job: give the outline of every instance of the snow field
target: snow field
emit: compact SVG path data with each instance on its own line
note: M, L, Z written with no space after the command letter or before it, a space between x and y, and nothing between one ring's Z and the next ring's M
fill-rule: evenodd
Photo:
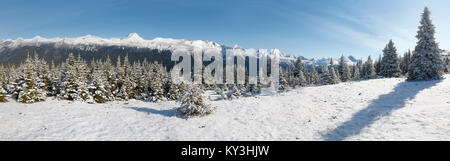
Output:
M450 79L444 79L440 81L416 82L405 82L405 78L392 78L390 79L377 79L365 81L343 83L332 85L300 88L274 96L266 96L246 97L235 100L228 100L212 101L212 105L217 107L216 113L206 116L187 119L176 115L175 108L180 105L174 101L153 103L133 100L126 102L111 102L104 104L91 104L58 100L50 98L45 102L30 104L19 103L12 100L8 103L0 103L0 140L450 140Z

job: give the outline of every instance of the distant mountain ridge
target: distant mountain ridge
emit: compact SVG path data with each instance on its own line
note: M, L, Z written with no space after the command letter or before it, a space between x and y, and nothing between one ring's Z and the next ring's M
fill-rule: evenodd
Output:
M147 58L151 61L161 61L165 64L170 64L170 57L166 58L162 58L161 54L165 55L170 54L173 50L181 48L207 48L230 49L256 50L256 52L264 50L271 54L278 54L282 55L281 64L290 65L298 58L286 55L277 49L244 49L237 45L231 47L210 41L196 40L191 41L186 39L156 38L151 40L145 40L136 33L131 33L127 36L122 38L103 38L91 35L72 38L45 38L40 36L36 36L30 39L25 39L21 38L0 40L0 63L7 64L17 64L24 60L27 54L31 54L35 52L45 59L56 61L57 63L62 61L66 58L68 53L80 54L84 59L104 59L105 54L109 55L114 61L119 54L123 56L127 53L130 57L130 61ZM300 56L306 65L311 65L314 63L318 65L329 63L330 58L310 59ZM346 57L346 62L353 65L357 60L352 56ZM334 59L334 63L338 63L338 59ZM155 59L154 55L160 55Z
M151 40L145 40L136 33L129 33L126 37L118 38L103 38L91 35L72 38L47 38L36 36L30 39L16 38L18 39L6 39L0 40L0 64L19 64L24 60L27 54L36 52L41 57L49 61L61 62L67 58L68 53L80 54L84 58L89 60L94 59L104 59L108 54L114 61L119 56L129 55L130 61L139 60L146 58L150 61L159 61L166 65L174 64L170 60L170 55L173 50L182 48L186 49L199 48L208 48L229 49L233 50L238 49L259 51L264 50L271 54L280 54L282 57L281 64L284 66L293 66L298 57L288 56L277 49L244 49L237 45L232 47L220 44L212 41L179 39L163 38L155 38ZM306 58L302 56L297 56L308 66L329 64L332 58ZM344 57L344 61L350 65L355 65L359 60L352 55ZM443 57L450 57L450 51L442 50ZM333 58L334 64L338 64L339 58Z

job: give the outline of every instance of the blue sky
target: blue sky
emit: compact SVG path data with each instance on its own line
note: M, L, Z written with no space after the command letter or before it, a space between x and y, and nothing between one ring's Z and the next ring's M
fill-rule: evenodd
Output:
M421 13L425 5L430 8L433 21L436 27L436 36L441 48L450 50L450 13L448 0L295 0L145 0L134 1L108 0L75 0L68 1L60 0L56 1L44 0L36 1L14 0L2 0L0 7L0 39L23 37L31 38L37 35L45 37L68 37L83 36L89 34L104 37L123 37L132 32L136 32L145 39L152 39L156 37L179 38L184 38L192 40L209 40L230 46L237 44L245 48L279 48L282 52L292 55L301 55L307 57L338 57L342 55L353 55L359 58L365 58L369 55L378 56L389 39L393 40L401 54L409 48L413 50L416 40L415 36Z

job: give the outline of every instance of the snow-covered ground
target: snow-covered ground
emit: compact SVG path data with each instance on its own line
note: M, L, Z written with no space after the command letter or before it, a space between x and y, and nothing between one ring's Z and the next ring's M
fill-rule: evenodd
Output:
M301 88L275 96L263 96L243 98L236 100L213 101L212 105L217 106L217 111L212 115L187 119L176 116L174 109L179 105L175 102L169 102L151 103L139 101L117 102L102 104L73 103L66 101L49 100L43 103L23 104L12 102L0 104L0 140L450 140L450 74L448 78L440 81L416 82L405 82L403 78L370 80L366 81L345 83L335 85Z

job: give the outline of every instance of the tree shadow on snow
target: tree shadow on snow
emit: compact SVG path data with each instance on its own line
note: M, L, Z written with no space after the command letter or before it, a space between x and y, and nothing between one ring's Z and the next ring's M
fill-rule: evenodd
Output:
M177 113L175 109L163 110L159 110L143 107L127 107L127 108L138 111L139 112L143 112L149 114L155 114L167 117L178 116L176 115Z
M381 95L370 103L367 108L359 111L353 115L351 119L343 123L339 126L331 131L322 134L323 140L334 141L339 141L344 140L349 137L360 134L363 128L368 127L381 117L388 116L395 110L402 108L406 105L406 101L412 99L421 91L436 85L443 80L439 80L429 81L413 82L409 82L405 81L401 83L397 84L393 91L387 94Z

